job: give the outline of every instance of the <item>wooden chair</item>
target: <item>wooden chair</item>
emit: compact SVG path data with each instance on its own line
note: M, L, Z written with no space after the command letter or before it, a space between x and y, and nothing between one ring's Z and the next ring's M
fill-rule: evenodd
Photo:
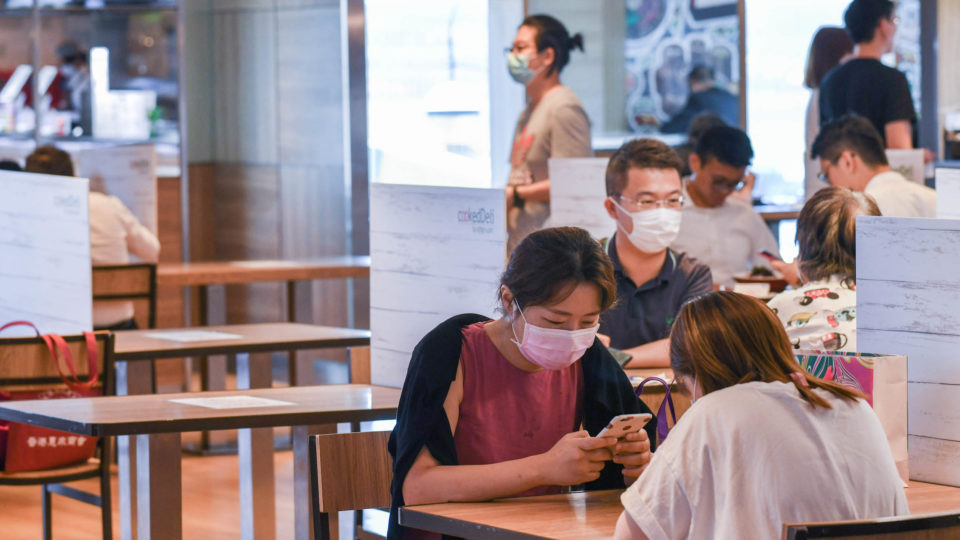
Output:
M312 512L315 539L337 539L339 534L338 511L389 507L391 503L390 485L392 478L392 461L387 448L389 432L377 431L373 432L347 433L311 436L309 445L311 474ZM361 533L358 527L358 538Z
M108 302L133 301L135 312L134 318L141 329L154 328L156 324L156 263L135 263L116 265L97 265L92 267L92 279L93 301L98 302Z
M901 516L869 520L784 524L782 539L787 540L826 539L888 540L952 540L960 537L960 510L942 513Z
M100 507L101 513L103 539L112 539L112 524L110 478L111 447L107 438L100 438L96 456L84 463L46 470L8 473L0 471L0 485L42 485L42 499L43 539L50 540L52 532L51 494L57 494ZM30 391L64 387L46 344L39 338L1 338L0 343L0 391ZM113 393L113 382L111 373L110 356L113 347L111 334L107 332L96 332L96 338L99 356L97 360L104 394ZM69 347L79 374L85 378L88 364L85 340L82 335L63 336ZM99 494L83 491L63 484L89 478L98 478L100 485Z

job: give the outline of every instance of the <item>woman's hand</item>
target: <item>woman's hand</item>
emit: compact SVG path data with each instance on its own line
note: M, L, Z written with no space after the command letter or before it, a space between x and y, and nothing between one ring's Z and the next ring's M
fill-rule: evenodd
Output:
M541 472L545 485L575 485L593 481L598 479L606 461L611 460L612 448L616 443L616 439L609 437L596 438L591 436L584 430L565 435L548 451L541 455L543 459L541 468Z
M613 461L624 466L622 473L627 486L631 485L640 475L652 459L649 437L645 430L634 433L629 433L623 438L618 441L615 447Z
M610 346L611 340L610 336L603 334L598 333L596 337L600 341L602 345L609 348Z
M798 287L800 284L798 267L796 261L789 263L778 260L774 260L769 263L775 270L782 274L787 283L794 287Z

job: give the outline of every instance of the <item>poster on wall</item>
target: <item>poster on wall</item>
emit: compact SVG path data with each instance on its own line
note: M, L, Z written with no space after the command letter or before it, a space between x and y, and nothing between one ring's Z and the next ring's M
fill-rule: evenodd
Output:
M506 254L505 196L503 189L464 188L373 183L370 187L371 319L371 375L373 384L397 387L402 386L413 349L422 337L437 325L452 316L463 313L476 313L495 318L496 298Z
M0 259L3 263L3 270L0 274L0 324L20 320L32 322L43 333L73 334L92 329L92 304L88 206L88 184L87 179L16 172L0 171L0 190L4 195L0 199ZM17 327L3 331L4 337L33 335L32 329Z
M654 129L682 110L690 93L688 79L690 71L696 66L705 66L712 70L716 87L738 95L739 73L739 23L736 0L626 0L626 26L625 57L627 70L626 87L627 93L626 110L627 124L635 131Z
M132 145L128 146L98 147L81 148L72 152L76 167L76 174L90 179L90 189L117 197L127 206L143 225L156 235L158 231L157 204L157 157L154 145Z

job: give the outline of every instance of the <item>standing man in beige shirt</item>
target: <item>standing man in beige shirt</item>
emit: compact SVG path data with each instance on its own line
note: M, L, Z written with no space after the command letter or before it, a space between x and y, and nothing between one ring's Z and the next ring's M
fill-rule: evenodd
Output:
M510 159L511 171L506 192L508 211L507 220L509 253L528 234L542 227L549 216L550 187L547 159L559 157L593 157L589 121L580 101L574 92L560 83L560 73L569 61L570 51L575 48L583 49L582 35L578 34L571 37L562 23L547 15L533 15L526 18L518 30L508 57L508 66L511 76L526 88L527 105L517 122Z

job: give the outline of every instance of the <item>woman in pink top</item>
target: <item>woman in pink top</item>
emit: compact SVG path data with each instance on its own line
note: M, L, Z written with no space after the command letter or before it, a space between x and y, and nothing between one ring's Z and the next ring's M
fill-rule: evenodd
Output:
M446 321L422 339L413 353L398 411L398 421L389 445L394 458L393 511L388 538L423 537L420 531L405 530L396 523L396 510L400 505L458 501L476 501L516 495L558 493L562 487L588 483L588 488L610 488L632 483L650 460L650 435L645 430L621 440L592 437L617 414L649 412L636 397L623 371L596 338L599 316L617 298L612 264L598 243L580 228L556 228L535 232L519 243L501 279L500 307L505 316L493 321L478 315L461 315Z

